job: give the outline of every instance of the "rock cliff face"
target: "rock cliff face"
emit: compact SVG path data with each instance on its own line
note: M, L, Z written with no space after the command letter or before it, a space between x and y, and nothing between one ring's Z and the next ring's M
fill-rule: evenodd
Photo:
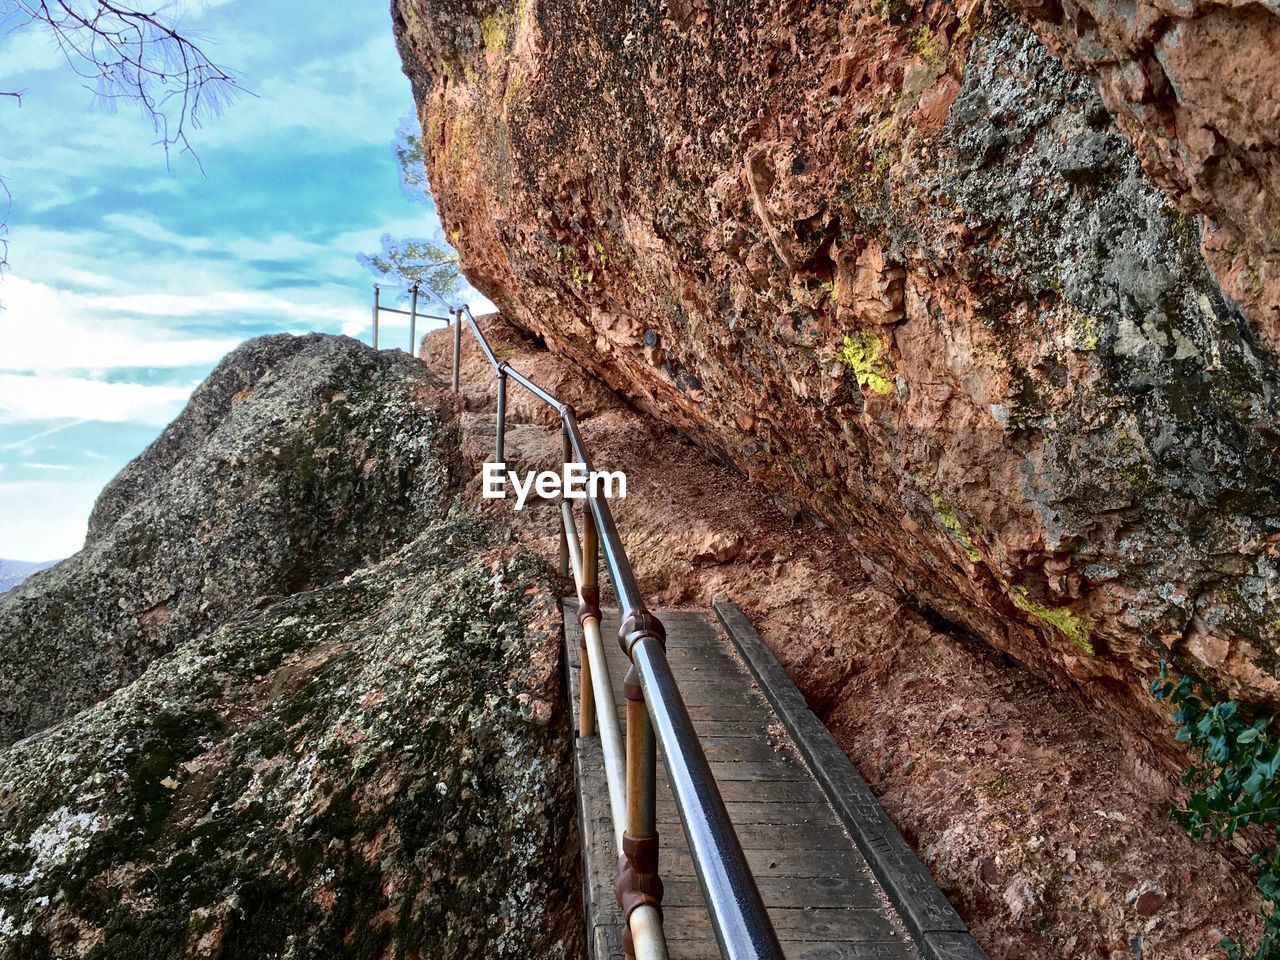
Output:
M51 691L54 707L29 710L12 726L34 734L0 751L0 960L190 958L579 957L582 936L576 874L569 736L561 703L558 612L552 575L501 526L468 513L457 499L458 435L451 408L421 365L343 338L278 338L254 341L230 355L167 434L103 493L87 550L0 600L5 630L27 629L23 648L37 666L23 674L13 656L20 637L5 633L11 704L24 705ZM144 592L162 580L175 596L159 642L137 643L135 608L157 600ZM97 687L73 657L120 665ZM48 726L98 695L105 700Z
M597 468L628 467L628 497L613 502L616 521L644 596L656 607L709 605L713 597L732 598L749 608L750 617L936 878L992 960L1134 960L1208 960L1226 930L1256 939L1262 906L1240 852L1225 844L1198 843L1167 815L1179 781L1162 767L1153 744L1115 716L1042 679L979 641L923 618L908 600L888 596L860 566L857 549L803 517L788 518L763 490L653 419L603 394L597 381L492 316L479 320L496 353L573 403ZM491 368L474 340L462 341L462 451L476 462L469 488L479 498L479 462L492 457L494 395ZM561 457L559 429L539 403L515 390L508 406L507 457L516 469L557 469ZM558 505L533 498L521 512L498 500L483 504L535 552L554 557L558 543ZM448 330L424 337L423 358L442 377L451 371L452 341Z
M1221 0L1143 0L1121 4L1091 0L1022 0L1018 5L1053 52L1075 67L1098 77L1101 96L1137 149L1147 171L1185 211L1203 212L1203 248L1223 289L1244 308L1261 338L1274 350L1280 343L1280 70L1280 6L1273 0L1228 3Z
M1173 654L1240 696L1280 703L1277 679L1277 362L1275 354L1276 62L1280 15L1273 3L996 3L869 0L837 4L578 3L573 0L394 0L393 15L405 68L415 85L439 210L470 278L516 322L852 540L902 594L1038 669L1130 709L1157 657Z

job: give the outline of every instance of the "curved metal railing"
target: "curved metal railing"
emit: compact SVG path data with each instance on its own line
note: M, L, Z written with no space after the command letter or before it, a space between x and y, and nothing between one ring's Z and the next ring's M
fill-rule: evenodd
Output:
M561 498L561 571L572 571L577 588L584 650L578 725L583 736L599 732L618 848L621 852L616 893L625 922L624 950L644 960L665 960L667 953L660 908L662 896L656 823L656 746L661 746L693 862L722 956L728 960L783 960L779 943L666 656L664 627L644 604L606 498L589 482L580 539L569 499ZM496 356L468 307L456 308L440 298L453 317L453 390L460 389L461 331L463 316L497 378L496 463L505 464L506 386L509 378L556 411L562 422L564 465L580 464L590 477L593 469L572 408ZM625 741L619 726L600 628L598 553L602 551L621 613L619 640L632 665L623 684L627 703Z
M414 355L416 348L416 328L418 319L434 320L449 323L451 318L418 312L418 301L421 287L415 283L408 288L411 298L411 309L405 310L394 307L383 306L380 301L382 286L374 283L374 301L372 313L372 345L375 350L379 349L380 318L382 313L391 313L409 316L409 353Z

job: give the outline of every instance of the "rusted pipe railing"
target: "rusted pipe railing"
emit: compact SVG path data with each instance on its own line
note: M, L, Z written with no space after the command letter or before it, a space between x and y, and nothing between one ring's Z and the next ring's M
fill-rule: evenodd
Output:
M571 558L579 597L579 619L583 634L583 647L586 653L583 663L582 701L579 706L580 721L586 712L593 717L592 730L598 729L602 748L611 809L618 811L624 810L626 803L626 767L624 743L612 697L612 685L602 639L597 589L587 587L586 583L595 576L584 573L584 558L587 552L579 547L571 508L567 500L561 500L562 522L572 530ZM624 823L620 817L614 817L616 849L623 849ZM582 735L591 735L591 730Z
M569 573L568 558L568 542L569 534L567 526L562 523L561 527L559 548L560 552L559 567L561 576L565 576ZM562 429L562 463L567 464L572 462L572 452L571 443L567 429Z
M625 947L636 957L661 958L666 956L660 909L662 889L658 868L658 836L656 828L656 748L661 746L693 860L722 956L730 960L782 960L781 948L665 654L665 632L659 620L645 607L607 501L594 484L588 484L586 520L590 520L590 534L579 542L570 501L561 499L562 567L573 571L580 599L579 618L583 626L594 718L607 756L610 721L617 725L599 631L598 589L594 581L594 558L588 559L597 544L603 553L621 612L620 644L632 663L624 688L628 703L624 798L616 797L616 767L606 760L615 830L624 823L617 894L626 922ZM463 306L454 333L457 345L463 316L501 383L510 378L557 411L562 420L564 464L580 463L590 477L593 469L572 409L495 356L468 306ZM459 347L455 347L454 386L459 383ZM504 430L505 396L504 400L496 430Z
M665 632L660 621L645 607L605 496L589 482L580 540L570 500L561 497L561 569L572 574L577 588L583 650L579 728L581 736L599 734L620 861L616 895L625 921L624 948L627 955L647 960L665 960L667 953L662 924L658 834L656 827L656 751L661 748L699 882L722 957L728 960L782 960L781 948L665 654ZM468 306L454 308L429 289L454 314L452 380L454 392L460 389L461 328L463 317L498 379L496 456L503 463L507 380L512 380L558 412L561 421L564 465L581 464L589 477L594 472L572 409L495 355ZM622 617L618 641L632 663L623 686L627 702L627 734L623 745L600 628L598 553L602 552Z
M452 385L454 393L460 393L460 362L461 340L461 310L454 311L452 365L453 381ZM486 342L485 349L491 363L496 361Z
M411 356L415 356L417 352L416 347L416 333L417 305L419 290L418 286L415 282L411 289L412 298L411 303L409 340L409 352Z
M505 464L505 430L506 408L506 393L507 377L504 363L498 365L497 383L495 446L495 463L501 465Z

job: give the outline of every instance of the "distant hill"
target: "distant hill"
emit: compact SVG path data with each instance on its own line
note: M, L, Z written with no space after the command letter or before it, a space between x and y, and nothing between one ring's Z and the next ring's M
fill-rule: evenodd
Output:
M34 573L52 566L60 561L32 562L16 561L0 559L0 594L14 588Z

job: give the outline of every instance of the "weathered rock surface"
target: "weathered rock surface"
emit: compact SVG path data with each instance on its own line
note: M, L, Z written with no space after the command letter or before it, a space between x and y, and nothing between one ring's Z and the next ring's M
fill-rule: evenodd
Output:
M429 387L418 365L402 354L377 354L350 339L280 336L251 340L228 356L195 393L184 412L102 492L93 514L84 550L0 598L0 746L62 719L136 677L147 664L174 646L264 600L324 584L364 563L392 552L445 512L451 500L450 422L440 400L424 406L416 393Z
M420 106L436 200L469 277L514 321L793 502L811 508L883 567L883 582L1055 679L1067 676L1131 717L1156 658L1172 654L1240 696L1277 703L1277 640L1277 363L1267 326L1275 291L1239 305L1201 255L1202 230L1234 230L1255 267L1268 256L1265 231L1238 211L1231 146L1213 176L1157 169L1145 119L1115 123L1092 77L1069 70L1026 25L995 4L890 1L839 4L487 2L396 0L392 7L401 51ZM1258 30L1236 51L1217 36L1219 98L1199 97L1191 114L1206 122L1214 113L1257 173L1259 210L1274 202L1274 93L1245 66L1276 33L1274 4L1158 4L1173 20L1248 18ZM1062 50L1071 23L1046 3L1036 27ZM1109 38L1123 21L1118 7L1101 3L1095 30ZM1113 82L1131 49L1111 39ZM1185 209L1221 210L1216 229ZM1170 150L1185 130L1161 130Z
M1241 305L1272 350L1280 346L1280 69L1280 5L1274 0L1143 0L1122 4L1090 0L1016 0L1010 5L1020 10L1053 51L1074 67L1098 76L1101 96L1132 141L1145 167L1183 210L1205 214L1203 248L1223 289Z
M86 551L2 601L9 615L130 588L127 578L98 582L107 570L161 571L180 589L185 618L168 621L164 652L113 649L133 623L113 631L106 600L71 622L39 624L24 648L41 663L66 650L88 658L87 636L138 674L103 701L0 751L0 960L188 958L436 958L580 956L582 934L575 876L578 869L554 579L545 564L514 544L503 525L471 515L457 500L458 434L450 406L421 365L337 337L254 340L227 360L168 434L107 491L97 514L101 522ZM158 526L151 567L130 530ZM68 686L64 712L89 688ZM276 579L271 556L287 569Z

